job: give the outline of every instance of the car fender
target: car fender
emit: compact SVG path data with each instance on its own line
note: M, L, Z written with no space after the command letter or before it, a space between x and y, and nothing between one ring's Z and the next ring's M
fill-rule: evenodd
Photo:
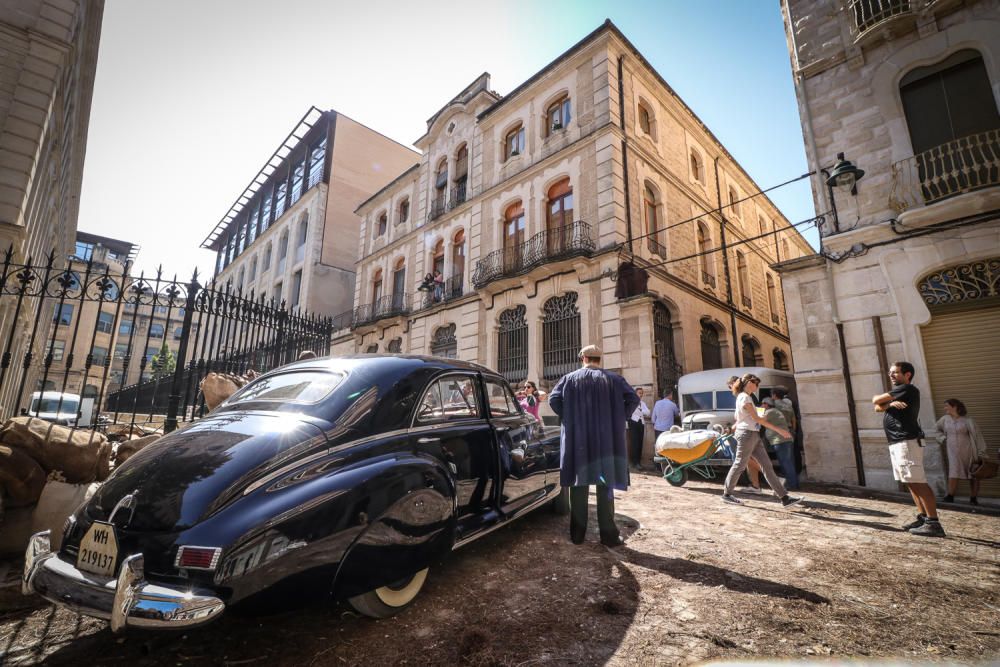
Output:
M334 593L341 598L360 594L397 581L425 568L451 551L455 539L456 517L455 484L442 462L429 457L413 455L397 456L389 467L381 466L359 488L365 490L369 501L367 524L344 554L334 581Z

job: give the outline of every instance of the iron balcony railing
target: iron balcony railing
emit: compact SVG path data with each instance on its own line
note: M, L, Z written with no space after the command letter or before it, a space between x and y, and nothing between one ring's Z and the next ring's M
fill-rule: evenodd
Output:
M772 312L771 317L772 322L776 325L780 324L780 318L778 314Z
M898 213L972 191L1000 185L1000 128L971 135L940 145L892 165L892 185L890 195L890 206Z
M701 273L702 279L704 283L714 288L716 287L716 280L715 276L703 270Z
M449 210L453 209L465 202L467 199L467 181L462 181L455 184L451 191L449 206Z
M352 328L354 321L354 308L345 312L340 313L332 318L332 331L337 331Z
M667 258L667 247L653 237L649 237L647 240L647 246L650 252L662 258Z
M420 309L428 308L440 303L444 303L461 297L464 293L464 276L460 274L451 277L442 283L440 287L435 286L430 290L422 293Z
M596 246L591 234L591 226L582 220L567 225L539 232L527 240L517 245L500 249L489 254L477 263L472 279L473 284L477 289L496 279L518 275L527 272L536 267L549 262L574 256L589 255L595 250Z
M752 308L752 302L751 298L746 296L742 296L741 301L743 306L749 309Z
M862 40L873 31L899 18L912 15L915 10L914 4L927 4L918 0L850 0L848 10L853 19L852 31L856 43Z
M433 221L448 211L447 203L443 197L437 197L432 201L427 218L428 222Z
M410 298L408 293L397 293L380 297L372 303L361 305L355 308L352 327L356 327L382 319L405 314L410 312Z

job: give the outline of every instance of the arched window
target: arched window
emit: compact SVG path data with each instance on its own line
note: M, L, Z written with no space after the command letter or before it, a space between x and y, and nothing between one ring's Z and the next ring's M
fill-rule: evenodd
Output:
M385 234L387 230L388 218L387 213L383 211L379 213L376 219L375 230L375 238L379 237Z
M368 345L366 349L366 353L372 354L378 352L378 343L374 343L369 345Z
M784 351L783 351L778 348L773 348L773 365L776 370L791 370L788 362L788 358Z
M748 334L744 334L741 339L742 343L741 355L744 366L763 366L763 357L760 352L760 345L758 341Z
M372 281L372 303L374 304L378 302L382 296L383 290L383 276L382 269L377 269L374 274Z
M569 178L565 178L550 186L547 195L548 203L546 220L547 242L548 254L552 256L560 254L570 249L573 236L574 208L573 193Z
M525 221L523 204L519 201L508 206L504 214L503 261L505 273L519 270L523 265L523 244L525 240Z
M405 223L408 219L409 215L410 202L408 196L399 202L397 217L397 224Z
M432 253L432 271L436 271L444 275L444 270L445 253L444 250L444 240L440 238L433 248Z
M298 234L296 248L296 262L301 262L304 258L305 251L308 233L308 212L306 211L301 215L298 227Z
M723 367L722 356L722 344L720 337L718 328L708 319L703 319L701 323L700 342L701 340L702 363L703 370L711 370Z
M244 286L245 274L245 269L241 267L238 274L237 287L238 290L242 290Z
M640 130L645 134L655 139L655 118L650 108L645 101L640 101L637 108L638 123Z
M578 364L577 355L581 346L580 313L576 304L578 296L575 292L567 292L566 294L548 299L543 306L543 378L547 380L556 380L575 369Z
M432 203L431 218L434 219L444 213L446 209L447 199L448 175L448 167L447 158L442 158L439 163L435 173L434 192L434 198Z
M402 337L398 337L391 340L388 344L386 350L389 353L400 353L402 345Z
M666 390L675 388L678 379L684 372L677 360L674 347L673 323L668 309L662 302L654 302L653 307L653 327L654 359L656 372L657 390L660 395Z
M269 271L271 263L272 248L272 244L269 242L266 247L263 255L261 272Z
M393 280L393 287L392 304L394 312L402 309L405 302L405 258L399 258L394 265Z
M962 49L938 63L909 71L900 81L900 96L915 158L913 167L920 182L911 186L913 191L906 204L930 203L976 189L996 185L997 130L1000 126L1000 116L988 72L980 53L971 49Z
M464 230L460 229L455 234L453 238L452 253L452 276L449 280L447 292L449 297L461 296L464 289L463 285L465 268L465 237Z
M503 150L504 162L513 157L523 154L525 150L525 133L523 125L519 124L505 135Z
M438 327L433 334L430 350L432 355L447 358L457 358L457 349L456 328L456 324L449 324L449 325Z
M651 184L646 183L643 190L643 214L645 225L645 233L647 237L647 246L652 253L663 258L667 257L667 249L663 242L663 235L661 230L663 226L660 216L661 209L658 192Z
M736 190L733 186L729 186L728 193L731 215L738 218L741 218L741 213L739 200L740 198Z
M775 282L771 274L767 273L766 276L766 286L768 299L768 303L772 322L776 324L780 323L779 307L776 287Z
M95 398L98 396L99 390L97 386L92 384L87 384L84 388L81 396L84 398Z
M704 283L712 287L716 286L714 254L712 254L711 239L711 233L706 223L699 221L697 227L697 242L699 257L699 262L701 273L701 278Z
M451 202L453 207L461 204L465 202L467 198L468 155L468 150L466 145L462 144L456 153L454 184Z
M692 150L690 154L690 160L691 176L692 180L700 183L704 183L703 176L704 178L702 161L698 153Z
M285 270L287 254L288 254L288 231L286 229L282 231L279 241L277 251L277 265L276 270L278 274L284 274Z
M525 316L527 308L523 305L519 305L514 308L503 311L498 317L497 352L497 371L510 382L521 382L527 377L528 365L528 328Z
M767 222L763 216L758 216L758 235L764 235L767 230ZM769 239L762 239L761 243L767 243Z
M161 324L155 323L151 325L149 334L150 338L163 338L164 334L164 326Z
M741 301L744 307L748 308L752 307L748 264L746 256L742 251L737 251L737 270Z
M790 254L789 245L787 239L782 239L781 244L781 255L780 259L784 261L792 258Z
M570 119L570 100L568 96L564 96L551 104L546 110L544 126L544 135L547 136L554 132L560 131L564 129L568 126Z
M182 338L184 329L183 326L178 326L174 328L173 337L174 340L179 340Z
M249 283L253 283L255 281L257 273L257 266L258 262L257 257L252 257L249 270L248 281Z

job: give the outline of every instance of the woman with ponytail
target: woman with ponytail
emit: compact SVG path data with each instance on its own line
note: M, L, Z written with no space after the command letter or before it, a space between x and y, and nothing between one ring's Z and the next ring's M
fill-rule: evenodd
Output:
M792 437L786 429L771 423L759 416L753 402L752 395L759 388L760 378L748 372L733 383L731 389L737 398L736 403L734 431L737 444L734 461L726 478L722 501L732 504L743 504L732 495L736 483L752 458L759 464L769 485L784 507L788 507L801 502L802 498L789 496L774 470L760 435L759 427L763 426L786 438Z

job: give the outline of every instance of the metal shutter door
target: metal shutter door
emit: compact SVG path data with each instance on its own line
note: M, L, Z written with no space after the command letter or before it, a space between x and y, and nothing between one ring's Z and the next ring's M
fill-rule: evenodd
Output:
M962 400L984 434L988 448L987 453L990 458L997 460L1000 443L1000 409L997 405L998 393L997 379L1000 375L1000 307L995 306L976 310L948 311L933 313L931 322L922 328L922 336L929 380L935 402L934 411L937 418L943 415L943 402L951 397ZM995 498L1000 497L1000 476L982 482L980 497ZM968 483L960 482L957 493L961 497L968 494Z

